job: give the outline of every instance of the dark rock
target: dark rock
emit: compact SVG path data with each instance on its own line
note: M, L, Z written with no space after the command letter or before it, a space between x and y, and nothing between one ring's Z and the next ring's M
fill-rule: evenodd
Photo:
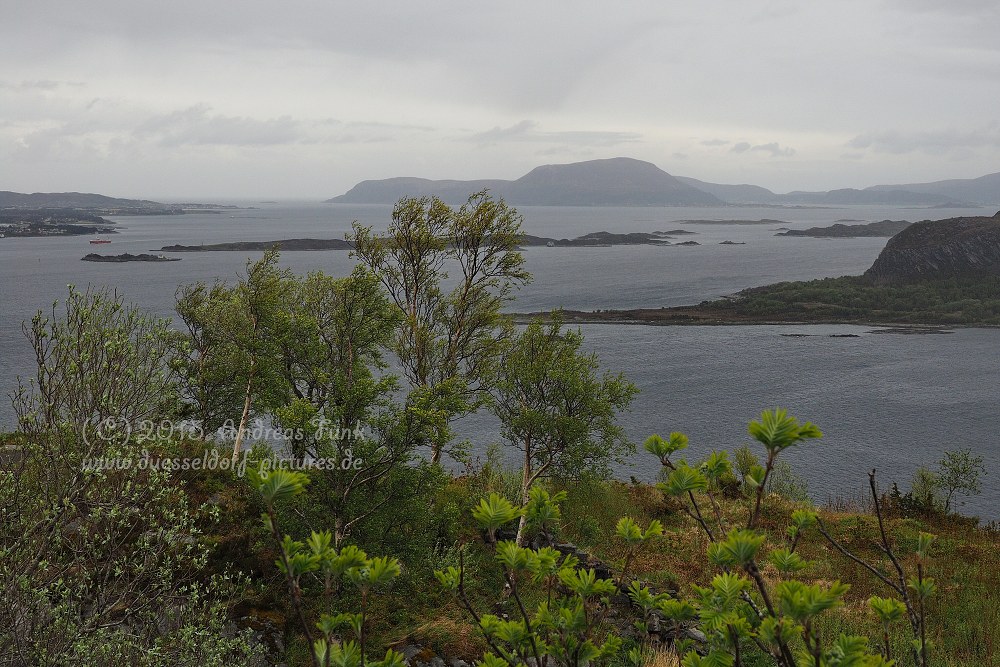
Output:
M864 275L877 285L903 284L928 279L995 276L1000 275L1000 211L992 217L967 217L915 223L890 239L872 266Z

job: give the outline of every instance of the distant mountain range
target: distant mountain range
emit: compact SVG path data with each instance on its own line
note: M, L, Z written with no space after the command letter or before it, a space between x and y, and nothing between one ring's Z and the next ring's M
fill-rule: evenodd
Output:
M88 212L103 215L150 215L179 214L197 212L219 212L223 209L234 209L239 207L228 205L188 203L168 204L147 200L116 198L98 194L73 192L51 193L34 193L28 194L9 191L0 191L0 210L34 211L45 210L68 210Z
M471 193L486 189L514 205L533 206L691 206L754 205L848 205L852 204L941 207L1000 203L1000 172L974 179L959 179L920 184L878 185L861 190L841 189L824 192L795 192L779 194L762 187L748 184L736 185L709 183L692 178L672 176L651 163L629 158L614 158L566 164L539 166L515 181L492 179L462 181L413 178L395 178L363 181L344 194L325 201L329 203L391 204L406 196L436 196L451 204L463 203Z
M47 208L95 209L128 208L167 209L166 205L152 201L115 198L98 194L73 192L57 193L35 193L27 194L8 191L0 191L0 208L34 209Z
M557 206L657 206L674 205L701 206L724 205L724 201L707 192L683 183L651 163L627 158L614 158L561 165L548 165L537 167L517 180L478 180L466 181L401 178L363 181L344 194L330 199L327 203L393 203L402 197L434 195L449 203L463 203L470 194L485 189L514 205Z

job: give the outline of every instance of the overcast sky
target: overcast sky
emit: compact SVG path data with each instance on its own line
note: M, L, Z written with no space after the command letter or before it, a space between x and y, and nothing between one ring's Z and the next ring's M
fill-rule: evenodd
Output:
M755 183L781 192L974 177L1000 170L1000 3L995 0L895 0L636 2L475 1L177 0L0 0L0 189L23 191L90 191L132 197L326 198L343 192L359 180L405 175L432 178L517 178L535 166L625 155L651 161L670 173L724 183Z

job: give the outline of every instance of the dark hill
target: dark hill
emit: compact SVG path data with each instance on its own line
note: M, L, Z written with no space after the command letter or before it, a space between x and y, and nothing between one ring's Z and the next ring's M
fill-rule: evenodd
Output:
M920 280L1000 275L1000 211L992 217L968 217L916 222L890 239L872 266L864 275L878 285L903 284Z
M531 206L671 206L723 205L723 201L713 195L681 182L651 163L629 158L615 158L567 164L539 166L515 181L497 180L458 181L454 180L437 181L417 178L397 178L361 182L343 195L329 199L327 203L369 203L392 204L402 197L434 195L449 203L462 203L473 193L487 188L513 205Z
M539 166L511 184L511 196L513 204L569 206L575 205L596 206L610 205L629 206L650 206L673 205L695 206L724 204L717 197L685 184L651 163L629 158L615 158L567 164Z

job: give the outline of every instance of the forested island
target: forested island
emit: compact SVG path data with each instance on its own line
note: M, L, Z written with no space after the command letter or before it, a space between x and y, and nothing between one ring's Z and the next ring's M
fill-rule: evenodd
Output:
M95 253L90 253L82 258L82 261L113 263L140 262L167 262L180 261L180 258L172 258L161 255L155 255L143 253L133 255L129 253L117 255L102 255Z

